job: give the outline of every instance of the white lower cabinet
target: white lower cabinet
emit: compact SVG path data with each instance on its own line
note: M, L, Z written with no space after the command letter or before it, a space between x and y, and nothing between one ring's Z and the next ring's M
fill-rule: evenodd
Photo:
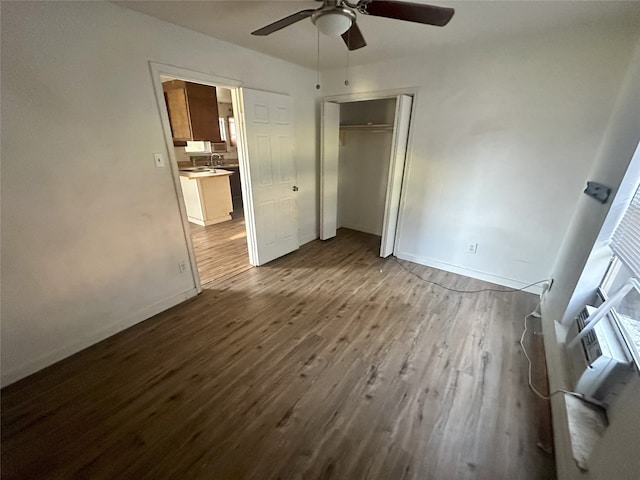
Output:
M186 173L180 172L180 180L188 218L190 222L203 226L224 222L232 219L230 214L233 210L229 179L232 172L220 171L207 175Z

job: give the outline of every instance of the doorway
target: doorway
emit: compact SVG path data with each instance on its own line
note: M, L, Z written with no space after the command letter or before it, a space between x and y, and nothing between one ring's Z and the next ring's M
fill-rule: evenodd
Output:
M371 234L379 239L379 255L384 258L394 253L408 140L411 109L413 98L407 94L360 99L323 102L322 116L321 187L321 240L334 237L338 228L346 228Z
M220 206L220 199L214 195L200 203L203 211L190 215L186 204L187 197L201 191L193 186L199 184L184 181L184 177L213 176L200 170L197 165L190 165L190 175L181 175L174 146L175 137L169 117L162 77L170 78L216 88L228 88L231 92L231 102L234 118L229 129L230 135L234 126L237 137L237 157L245 231L236 235L245 236L248 253L248 263L252 266L260 266L299 248L297 227L296 186L296 176L294 146L293 98L286 94L255 90L241 87L241 81L149 61L152 81L170 160L169 165L174 183L193 280L198 294L202 289L190 223L201 215L201 226L208 226L204 214ZM227 211L213 217L217 219L233 220L233 199L226 198ZM165 167L161 154L154 154L157 167ZM192 137L190 141L201 141ZM223 165L212 165L222 169Z
M231 90L223 86L191 82L175 76L161 75L166 111L172 135L174 157L180 179L181 189L189 224L189 232L200 282L203 286L221 278L235 275L252 267L249 260L238 152L238 142Z

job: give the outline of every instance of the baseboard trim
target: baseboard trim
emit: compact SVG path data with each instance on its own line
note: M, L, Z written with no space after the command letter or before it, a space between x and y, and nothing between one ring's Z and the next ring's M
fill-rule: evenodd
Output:
M125 318L114 322L73 342L52 352L47 353L24 365L6 372L2 372L0 383L3 387L22 379L99 342L107 338L170 308L190 298L196 296L198 292L196 288L192 288L151 305L144 307Z
M301 246L305 244L315 240L319 238L317 234L313 233L315 234L309 234L304 236L300 236L299 239L299 246Z
M427 257L418 256L403 252L395 252L394 254L398 259L406 260L426 266L477 279L489 282L513 289L520 289L530 284L532 282L525 282L463 267L443 262ZM542 284L525 288L524 291L540 295L542 292Z

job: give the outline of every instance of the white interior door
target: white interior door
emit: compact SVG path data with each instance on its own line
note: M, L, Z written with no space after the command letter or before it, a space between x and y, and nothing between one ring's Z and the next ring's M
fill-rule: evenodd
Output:
M241 159L243 194L245 201L245 219L247 226L250 262L254 265L262 265L299 248L295 187L296 173L293 152L294 145L293 100L287 95L258 91L242 88L239 92L239 135L245 140L239 142L239 152ZM247 182L251 187L246 189Z
M381 257L386 258L394 252L395 241L399 211L400 198L409 130L412 100L412 96L404 95L398 95L396 102L396 109L394 123L392 145L383 224L380 254Z
M320 239L325 240L336 236L338 200L338 169L340 104L330 102L323 102L321 116L321 154L320 207Z

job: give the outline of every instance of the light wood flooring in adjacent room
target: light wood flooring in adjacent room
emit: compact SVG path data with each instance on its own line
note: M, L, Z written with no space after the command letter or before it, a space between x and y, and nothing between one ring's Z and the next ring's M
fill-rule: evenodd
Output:
M203 286L212 281L220 278L233 275L252 267L249 263L245 224L242 210L232 212L233 219L229 221L204 227L189 222L191 236L194 248L200 280Z
M497 288L489 284L410 263L376 257L376 237L340 229L338 237L327 242L315 241L272 263L209 283L201 295L108 339L2 391L2 479L82 478L87 479L341 479L414 480L491 479L545 480L555 478L553 458L535 444L550 445L550 427L547 406L527 389L527 365L518 345L523 316L536 306L536 296L524 293L457 294L419 280L416 275L460 289ZM538 373L544 368L540 337L532 337L531 351Z

